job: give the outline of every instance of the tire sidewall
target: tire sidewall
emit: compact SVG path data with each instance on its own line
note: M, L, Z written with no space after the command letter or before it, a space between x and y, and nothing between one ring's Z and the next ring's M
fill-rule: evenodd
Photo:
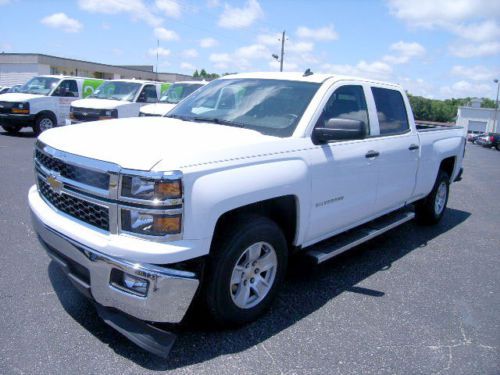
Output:
M50 119L48 120L52 121L52 127L53 129L56 125L55 117L49 114L43 114L41 115L40 115L36 118L35 123L33 128L35 135L39 135L44 131L49 129L42 130L40 126L40 123L45 119Z
M269 307L277 292L284 278L287 264L287 251L285 238L277 225L269 219L263 218L252 218L252 222L247 225L244 225L216 250L224 252L215 257L212 263L208 288L208 296L213 299L210 303L213 314L217 321L225 325L239 325L254 320ZM242 254L251 245L261 241L269 243L274 248L277 258L277 265L276 274L273 285L264 299L257 305L248 309L239 308L234 302L230 293L230 281L234 267Z
M442 171L439 175L433 190L431 197L432 212L435 220L436 222L440 220L444 214L446 210L449 197L449 177L447 173L443 172ZM446 198L444 204L444 206L440 213L436 213L435 206L435 204L439 187L444 181L446 188Z

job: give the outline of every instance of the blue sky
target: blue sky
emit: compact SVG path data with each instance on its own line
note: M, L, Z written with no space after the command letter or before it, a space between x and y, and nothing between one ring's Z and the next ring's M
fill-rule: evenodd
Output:
M204 67L208 72L278 71L279 64L270 56L280 51L280 32L286 30L284 66L286 71L303 71L308 67L314 71L362 76L401 83L412 94L438 98L480 96L494 98L497 89L492 79L500 77L500 1L496 0L358 0L354 1L248 0L225 1L221 0L23 0L0 0L0 52L35 52L112 64L156 64L157 39L160 43L159 71L190 73Z

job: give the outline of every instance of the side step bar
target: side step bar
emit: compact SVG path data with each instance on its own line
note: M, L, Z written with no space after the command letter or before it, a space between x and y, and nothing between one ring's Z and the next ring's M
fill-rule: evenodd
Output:
M331 239L322 242L316 245L312 246L310 250L306 250L305 255L313 260L317 265L336 256L350 249L384 233L414 218L416 213L406 210L400 210L393 213L389 214L358 227L336 236Z

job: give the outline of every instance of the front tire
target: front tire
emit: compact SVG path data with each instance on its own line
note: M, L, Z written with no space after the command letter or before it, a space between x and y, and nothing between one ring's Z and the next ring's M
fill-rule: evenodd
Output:
M35 123L33 126L33 130L36 136L40 135L43 132L56 126L56 121L54 117L48 114L42 114L36 118Z
M281 230L276 223L265 217L254 215L246 215L238 218L226 227L222 239L215 241L209 261L208 271L206 276L205 301L211 315L216 322L223 326L238 326L255 320L269 308L283 281L287 266L287 246L285 238Z
M446 209L447 202L448 202L450 178L446 172L440 170L432 191L427 197L421 200L416 203L416 219L420 224L429 225L437 224L442 218Z

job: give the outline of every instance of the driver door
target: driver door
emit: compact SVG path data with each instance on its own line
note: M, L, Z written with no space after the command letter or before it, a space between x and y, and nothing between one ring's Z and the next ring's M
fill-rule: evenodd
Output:
M311 210L309 223L305 238L306 246L331 236L357 224L374 214L374 206L376 197L378 170L376 158L369 158L372 140L368 137L371 131L365 91L367 88L358 84L336 83L330 91L330 95L320 114L315 127L327 127L329 119L348 119L362 121L366 128L367 137L358 139L340 140L334 140L325 144L319 144L310 151L310 166L312 183Z
M56 105L56 109L57 123L58 126L65 125L66 121L69 117L70 106L73 101L79 99L79 95L78 86L76 81L72 79L66 79L61 81L58 87L53 92L52 96L57 97Z

